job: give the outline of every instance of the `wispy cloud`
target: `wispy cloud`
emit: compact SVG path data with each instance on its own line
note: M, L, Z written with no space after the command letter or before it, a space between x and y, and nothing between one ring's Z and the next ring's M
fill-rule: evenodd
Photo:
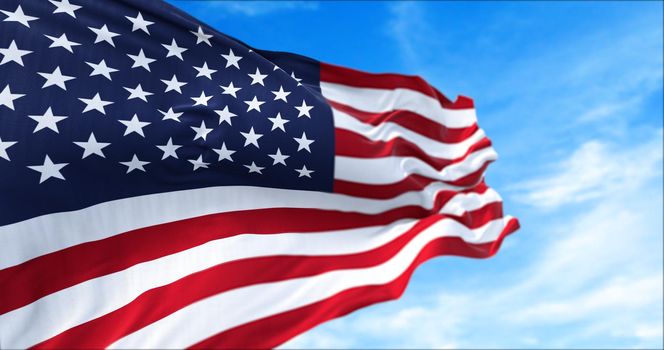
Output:
M597 198L609 196L617 191L630 191L635 186L649 179L662 176L661 168L662 156L662 130L658 130L649 142L641 144L626 150L618 146L595 140L585 142L568 157L555 164L550 165L546 175L514 186L522 192L515 197L525 203L545 208L553 208L572 203L577 203Z
M213 10L225 12L229 14L240 15L252 17L257 16L261 16L277 12L297 10L313 10L318 9L318 2L310 1L207 1L205 4L205 10Z
M662 281L661 277L656 274L629 281L618 278L581 295L564 300L548 301L533 305L526 309L518 310L507 317L512 321L522 323L530 323L535 321L546 324L560 324L583 319L602 311L611 310L615 313L619 313L626 309L646 309L659 302ZM639 336L648 336L647 332L641 335L637 334L641 332L635 328L633 334Z
M423 68L420 60L422 56L420 53L422 44L429 41L433 33L428 21L425 18L425 9L414 2L399 2L391 5L389 9L392 16L387 23L387 33L391 36L398 46L401 57L407 65L419 70Z

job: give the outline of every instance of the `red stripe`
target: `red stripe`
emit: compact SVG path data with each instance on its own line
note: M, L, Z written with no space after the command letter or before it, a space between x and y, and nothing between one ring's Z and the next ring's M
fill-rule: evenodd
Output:
M38 257L15 266L0 270L0 285L13 291L0 299L0 314L22 307L44 296L93 278L116 272L137 264L188 249L210 241L244 233L269 234L288 232L312 232L328 230L337 230L378 225L385 225L403 218L421 218L438 211L456 192L444 191L437 194L432 211L418 206L405 206L374 215L317 209L280 208L253 210L213 214L134 230L96 241L84 243ZM472 190L482 193L487 189L483 183Z
M378 113L366 112L332 100L326 101L335 109L349 115L367 124L377 126L383 123L390 122L401 126L431 139L446 143L457 143L466 139L475 133L479 129L477 124L462 128L450 128L410 111L402 110L395 110L387 112Z
M479 258L485 258L495 255L505 237L518 229L519 225L517 220L513 219L508 224L497 240L491 243L470 246L459 240L453 240L445 237L434 240L425 246L405 272L391 282L383 285L362 286L346 290L324 300L282 313L258 320L227 330L191 346L191 348L242 348L263 349L274 348L302 333L326 321L343 316L361 308L380 302L397 299L402 295L414 270L422 263L432 258L443 255L455 255Z
M458 220L471 229L480 227L492 220L502 217L502 203L492 203L462 217L452 217L439 214L430 216L421 220L412 228L394 240L380 247L361 253L331 256L275 256L243 259L221 264L187 276L173 283L147 291L130 303L108 314L70 329L50 339L35 346L39 348L102 348L125 336L199 300L233 289L254 284L274 282L294 278L311 276L338 269L364 268L381 264L388 260L397 253L420 232L446 217ZM478 251L476 245L469 244L457 237L447 237L446 242L455 249L446 254L467 255L472 256Z
M420 191L433 182L439 182L440 180L431 178L416 174L412 174L396 183L381 185L374 185L335 179L333 187L335 193L345 194L352 196L379 199L387 199L395 197L410 191ZM455 186L468 187L473 187L482 181L484 172L492 161L487 161L477 170L463 177L453 181L445 182L447 184Z
M329 64L325 63L320 63L320 80L326 82L334 83L357 87L385 89L391 89L404 88L417 91L434 98L438 100L443 108L452 109L474 109L473 100L464 96L460 96L454 102L445 96L419 76L412 76L396 74L379 74L369 73Z
M451 159L445 159L431 156L416 144L402 138L396 137L388 141L379 141L371 140L355 132L343 129L335 129L335 155L362 158L377 158L393 156L415 157L425 162L439 171L451 164L458 163L466 159L472 152L491 147L491 141L486 137L471 145L462 156Z

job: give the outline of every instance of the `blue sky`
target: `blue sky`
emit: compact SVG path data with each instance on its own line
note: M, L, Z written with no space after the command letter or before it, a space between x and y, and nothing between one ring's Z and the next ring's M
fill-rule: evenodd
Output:
M421 75L448 96L466 95L475 99L480 124L492 140L501 158L488 169L487 181L503 195L507 212L520 218L523 228L508 240L499 254L488 261L446 257L428 262L416 272L405 295L397 301L369 307L344 318L331 321L289 342L285 347L314 348L475 347L543 348L663 348L663 217L662 176L663 122L663 2L622 3L618 2L416 2L255 2L169 1L211 25L258 48L294 52L327 62L374 72L393 72Z

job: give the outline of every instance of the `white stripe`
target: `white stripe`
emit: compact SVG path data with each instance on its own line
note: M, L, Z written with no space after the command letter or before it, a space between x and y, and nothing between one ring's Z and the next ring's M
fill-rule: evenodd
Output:
M168 284L188 275L225 262L256 257L282 255L307 255L312 256L353 254L368 251L384 245L410 229L418 220L411 219L400 221L388 226L379 226L357 229L304 234L292 233L269 235L260 235L245 234L217 240L177 253L136 265L128 269L87 281L44 297L31 304L0 316L0 324L4 325L3 343L18 348L33 345L58 334L65 330L113 311L130 302L143 293L151 289ZM472 243L483 243L493 240L495 236L484 233L491 224L471 231L455 220L444 219L450 223L439 226L446 236L458 236Z
M253 257L284 254L295 255L325 255L348 254L366 251L385 244L412 227L417 220L401 220L390 225L312 234L244 235L221 239L189 250L136 266L126 270L94 279L49 295L31 304L0 317L0 323L13 325L8 332L33 340L22 345L27 346L36 343L76 325L97 317L121 307L142 293L152 288L170 283L191 273L231 260ZM449 200L446 207L455 208L468 207L468 210L476 210L489 203L499 200L495 191L487 190L484 194L472 193L460 193ZM62 305L69 305L71 300L76 300L76 312L66 308L66 315L62 315ZM461 215L457 210L444 209L440 212ZM160 271L170 271L168 275L157 273ZM252 247L251 252L247 251L246 247ZM56 323L50 321L54 319L60 320ZM37 332L42 336L30 334ZM55 327L50 332L48 327ZM134 284L139 280L142 284Z
M59 250L82 243L106 238L121 233L144 227L216 213L267 208L312 208L371 214L378 214L394 208L410 205L416 205L431 210L437 192L443 190L459 190L464 188L438 183L432 183L421 191L408 192L393 198L385 200L369 199L329 193L242 186L227 186L204 188L147 195L106 202L76 211L51 214L0 227L0 269L10 267L38 256Z
M473 152L460 162L451 164L439 171L418 158L408 157L359 158L338 156L335 157L335 179L366 184L392 184L400 181L412 174L417 174L443 181L453 181L461 178L481 168L486 162L498 158L494 148L486 148Z
M333 109L335 128L348 130L374 141L389 141L398 137L410 141L418 146L428 154L435 157L446 159L454 159L462 156L468 151L469 147L486 137L484 131L479 129L472 134L469 138L457 143L443 143L424 136L411 130L390 122L386 122L376 126L364 123L353 117L345 113Z
M434 182L421 191L408 192L390 200L364 199L342 195L322 194L306 191L294 191L292 196L276 195L286 190L276 190L251 187L252 191L244 192L249 196L263 192L266 196L258 196L253 202L251 206L241 200L251 198L241 196L242 187L223 187L182 191L122 199L97 205L77 211L47 215L0 228L0 267L4 268L15 265L32 258L78 244L101 239L132 230L168 222L220 212L266 207L272 202L260 204L273 196L282 197L288 200L280 207L294 207L319 204L319 208L346 211L353 207L359 213L376 214L393 208L410 205L417 205L430 210L437 193L444 190L459 190L463 188ZM307 201L296 201L309 196L316 197ZM219 198L236 198L232 201L220 201ZM471 196L474 194L458 194L457 197ZM457 201L461 207L465 205L462 201Z
M237 289L202 300L184 308L112 344L109 348L180 348L190 346L215 334L252 321L298 308L330 297L342 291L359 286L387 284L403 273L426 244L437 238L453 234L488 242L495 240L499 236L510 217L492 222L479 230L470 231L454 221L441 221L425 230L408 243L399 253L383 264L368 268L340 270L336 270L312 277L254 285Z
M476 123L475 109L452 110L443 108L438 100L417 91L403 88L389 89L361 88L326 82L320 82L321 90L324 97L330 100L351 106L357 109L369 112L380 113L395 110L407 110L418 114L426 118L451 128L459 128L471 126Z
M457 194L447 202L439 212L445 214L460 216L467 212L479 209L490 203L501 202L502 200L501 196L493 189L489 188L483 194L473 192L469 193L459 193Z
M144 292L154 288L168 284L193 273L226 262L253 257L279 255L323 255L344 254L366 250L383 244L401 234L418 222L412 219L398 222L389 227L381 226L350 230L332 231L326 233L304 234L289 233L269 235L259 235L245 234L212 241L193 248L134 266L128 269L87 281L44 297L31 304L0 316L0 324L4 325L3 343L18 348L30 346L56 335L65 330L108 313L130 302Z

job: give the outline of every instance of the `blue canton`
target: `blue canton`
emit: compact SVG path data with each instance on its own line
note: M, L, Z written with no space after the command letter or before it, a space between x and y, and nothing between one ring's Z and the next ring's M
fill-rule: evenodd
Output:
M246 185L332 192L334 156L334 131L331 111L320 94L318 62L298 55L256 50L201 23L161 1L59 0L1 0L0 6L0 225L54 212L78 209L114 199L177 190L227 185Z

